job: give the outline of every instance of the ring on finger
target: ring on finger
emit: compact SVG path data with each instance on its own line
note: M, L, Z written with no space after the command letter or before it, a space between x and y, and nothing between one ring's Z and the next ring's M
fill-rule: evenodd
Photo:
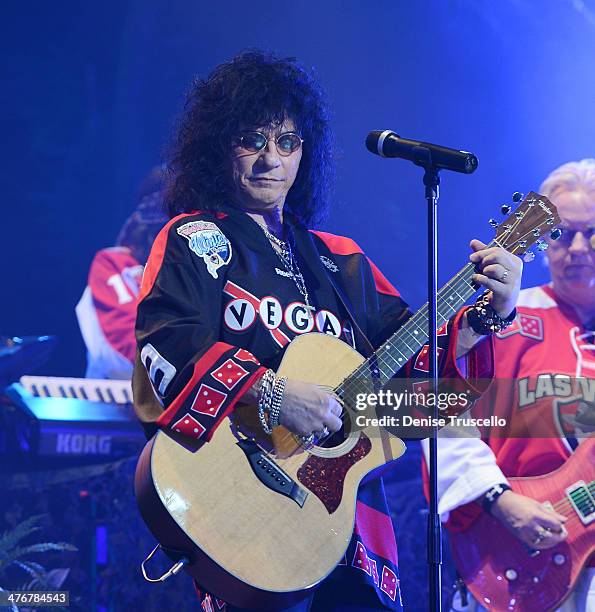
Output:
M537 534L533 540L534 544L538 544L544 540L545 540L548 535L550 534L550 530L539 525Z
M540 544L545 538L545 537L539 534L538 535L534 537L533 542L534 545Z
M303 445L307 447L308 446L312 445L313 442L315 437L315 433L314 432L307 436L300 436L300 439Z
M500 282L504 282L506 279L510 271L509 269L505 267L504 270L504 272L500 279Z

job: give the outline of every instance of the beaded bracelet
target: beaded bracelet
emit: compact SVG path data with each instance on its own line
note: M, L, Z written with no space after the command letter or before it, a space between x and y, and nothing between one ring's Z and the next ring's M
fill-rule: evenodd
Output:
M484 495L484 497L481 503L483 508L486 513L491 514L491 510L494 503L503 493L512 489L509 485L505 483L500 483L490 488Z
M477 300L474 306L467 311L467 319L470 326L478 335L488 335L500 332L512 324L516 317L516 308L505 318L500 317L491 305L488 298L488 292L484 292Z
M259 389L258 410L258 414L259 420L263 429L266 434L272 434L272 428L267 420L266 412L270 413L273 397L273 392L275 384L275 379L274 370L268 369L262 377Z
M269 413L269 426L272 430L275 427L279 426L279 419L281 406L287 379L286 377L281 377L276 379L273 390L273 395L271 407Z

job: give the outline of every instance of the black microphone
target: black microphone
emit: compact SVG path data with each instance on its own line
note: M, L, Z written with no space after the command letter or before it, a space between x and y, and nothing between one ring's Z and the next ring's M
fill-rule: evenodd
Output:
M474 172L478 165L478 160L472 153L457 150L429 143L402 138L390 130L376 130L369 133L366 139L366 146L369 151L383 157L407 159L422 167L432 166L438 169L450 170L467 174Z

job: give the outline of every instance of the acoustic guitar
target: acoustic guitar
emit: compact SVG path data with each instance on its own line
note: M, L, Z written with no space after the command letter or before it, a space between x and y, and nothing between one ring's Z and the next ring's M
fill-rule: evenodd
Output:
M142 564L146 579L160 581L184 568L207 591L236 606L265 610L299 601L334 569L343 556L352 536L358 486L366 473L399 457L405 450L404 442L378 427L345 427L346 435L331 447L307 444L282 427L275 428L271 436L264 435L258 423L256 406L240 406L216 429L210 442L191 445L170 432L160 431L146 444L137 466L135 488L141 514L162 548L176 564L161 578L149 578L145 566L157 547ZM368 377L386 384L428 340L428 308L427 303L367 359L343 342L329 335L310 333L298 336L287 346L277 375L326 386L346 401L349 388ZM513 253L523 254L535 241L542 248L541 236L552 231L560 219L554 206L544 197L531 191L501 225L490 220L497 233L490 246L500 245ZM444 324L478 290L472 279L475 267L469 262L438 292L438 326ZM347 404L344 415L355 414Z

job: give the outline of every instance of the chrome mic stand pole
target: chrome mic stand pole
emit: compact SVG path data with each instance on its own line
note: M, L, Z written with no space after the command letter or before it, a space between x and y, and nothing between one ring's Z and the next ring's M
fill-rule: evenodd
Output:
M439 171L431 162L431 152L427 150L427 163L423 164L425 171L423 179L428 209L428 316L429 368L430 391L436 395L438 388L437 333L437 206L439 195ZM437 440L438 428L434 424L430 429L431 433L429 441L429 509L427 531L427 557L429 569L429 588L430 608L431 612L442 612L441 574L442 567L442 533L440 516L438 512L437 481ZM434 402L432 409L432 417L435 424L439 416L438 411L438 403Z

